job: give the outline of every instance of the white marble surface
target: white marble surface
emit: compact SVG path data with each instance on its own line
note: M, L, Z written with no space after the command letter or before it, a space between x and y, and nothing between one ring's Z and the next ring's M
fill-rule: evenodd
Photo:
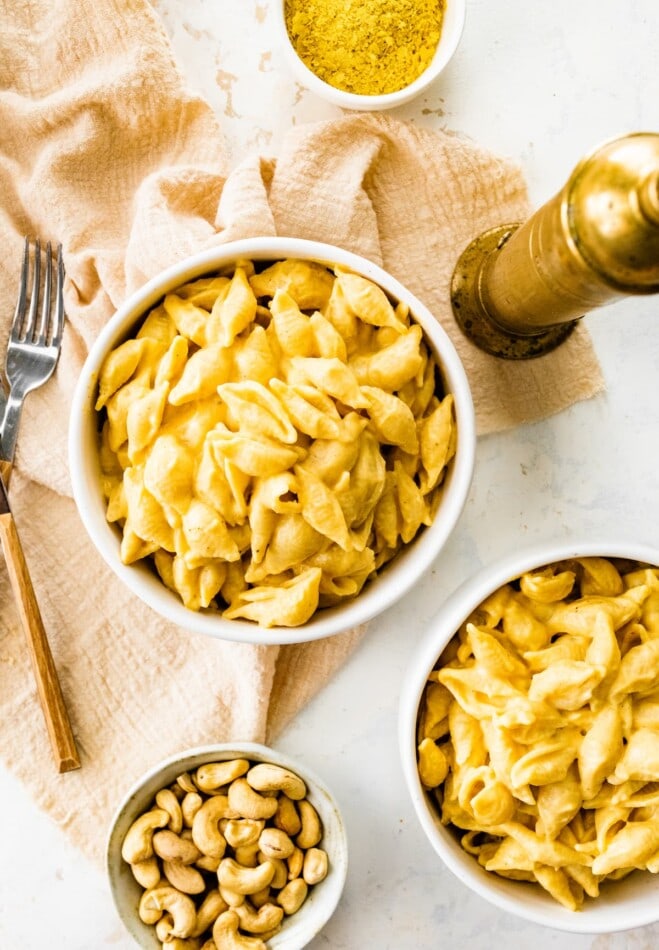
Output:
M416 590L378 620L358 652L285 733L277 744L323 775L342 803L350 837L351 863L345 895L333 919L311 945L312 950L429 950L439 945L454 950L487 950L494 947L579 950L649 950L659 945L659 926L606 936L576 936L538 927L499 912L472 894L443 869L414 818L399 769L396 730L399 685L411 651L445 596L481 565L526 543L591 535L630 537L655 543L659 519L659 301L653 297L628 300L587 318L608 385L606 394L541 423L479 440L474 481L466 509L448 546ZM516 159L523 165L534 205L540 205L560 187L578 159L602 140L631 131L659 131L659 16L655 0L561 0L551 2L470 0L462 46L447 72L425 96L398 111L401 116L431 127L463 131L493 150ZM281 135L292 125L340 114L338 110L302 90L290 75L274 44L269 0L155 0L188 82L209 99L225 129L230 166L253 150L274 155ZM131 950L133 945L117 919L102 875L86 864L49 820L36 811L14 779L0 770L0 950Z

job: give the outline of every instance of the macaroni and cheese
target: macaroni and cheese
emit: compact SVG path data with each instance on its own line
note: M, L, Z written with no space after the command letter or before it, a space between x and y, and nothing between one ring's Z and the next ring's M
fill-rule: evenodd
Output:
M302 625L318 609L352 597L434 517L446 471L457 447L452 395L443 392L440 371L419 327L402 303L394 305L378 285L342 267L288 259L257 268L252 261L239 261L227 272L195 280L169 294L149 312L134 337L123 342L108 355L100 373L96 409L100 416L100 457L107 518L121 528L121 559L126 565L150 557L162 581L192 610L220 609L226 618L245 618L266 627Z
M597 898L603 880L620 878L637 869L659 872L659 569L596 556L557 563L525 574L491 594L465 622L429 675L419 712L417 762L421 783L436 803L443 824L454 828L463 846L484 869L513 880L537 882L565 907L577 911L586 897Z

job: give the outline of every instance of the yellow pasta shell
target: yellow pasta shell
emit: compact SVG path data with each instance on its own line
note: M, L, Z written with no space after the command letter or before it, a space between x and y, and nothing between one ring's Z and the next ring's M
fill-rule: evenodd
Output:
M296 626L307 621L318 606L318 591L321 573L320 568L310 568L278 587L266 586L257 586L242 592L223 614L230 619L242 618L254 620L264 627L270 627L275 625L288 626Z
M244 381L233 383L225 383L218 386L218 393L230 410L232 426L244 433L259 434L291 445L297 441L298 434L276 396L257 381Z
M131 378L137 367L145 347L145 340L129 339L110 352L104 362L99 375L99 393L94 407L97 411L104 407L111 396Z
M331 295L335 280L326 268L315 262L291 259L277 262L262 271L251 276L249 281L253 291L257 297L274 296L278 290L287 291L301 310L316 310L325 307Z
M256 315L257 300L251 288L244 267L237 266L226 290L220 292L213 305L208 323L207 337L210 342L216 342L223 346L229 347L240 333L253 323Z
M232 432L220 423L207 437L212 444L215 451L232 463L245 474L255 476L266 476L273 475L291 468L298 460L300 453L292 448L267 438L258 438L237 432Z

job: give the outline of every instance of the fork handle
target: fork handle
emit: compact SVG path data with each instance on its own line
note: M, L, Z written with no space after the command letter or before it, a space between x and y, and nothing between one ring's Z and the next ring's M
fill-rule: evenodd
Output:
M13 466L11 462L0 459L0 478L3 482L6 487L8 487Z
M27 391L23 385L16 385L11 387L7 396L5 411L2 420L2 450L4 458L13 460L14 456L20 420ZM12 464L0 462L0 465L5 464Z
M80 762L57 674L16 526L12 514L8 512L0 516L0 540L4 553L10 581L24 629L51 744L60 773L80 768Z

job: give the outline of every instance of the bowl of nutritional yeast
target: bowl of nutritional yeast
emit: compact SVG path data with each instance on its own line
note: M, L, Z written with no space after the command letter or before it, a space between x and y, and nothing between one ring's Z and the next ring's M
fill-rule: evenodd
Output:
M387 110L403 104L428 90L446 68L458 48L464 27L466 8L465 0L374 0L368 3L346 3L342 0L278 0L271 9L279 35L281 47L296 77L305 88L342 108L361 111Z

